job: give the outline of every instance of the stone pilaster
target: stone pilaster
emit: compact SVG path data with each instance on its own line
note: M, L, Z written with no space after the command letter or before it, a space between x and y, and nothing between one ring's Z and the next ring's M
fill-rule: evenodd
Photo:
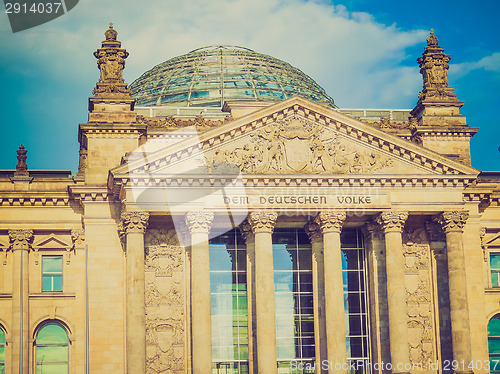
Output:
M465 267L465 260L463 244L463 228L470 214L466 211L449 211L441 214L436 220L441 226L446 236L446 240L448 271L450 310L452 337L453 359L459 362L466 362L465 370L458 370L457 373L470 373L473 371L467 368L472 359L471 348L471 340L470 325L467 292L467 285Z
M29 337L29 322L28 318L29 314L28 296L29 272L29 253L33 239L33 230L8 230L11 249L13 253L13 268L12 272L13 276L12 291L12 315L11 336L12 336L11 363L17 363L11 367L17 372L20 368L19 362L22 362L22 371L28 374L29 366L29 347L28 343ZM21 349L22 351L22 360L21 357Z
M310 222L305 225L304 229L308 236L312 246L312 262L313 284L314 323L315 341L316 362L321 369L322 360L327 360L327 344L325 304L325 295L324 286L325 282L324 265L323 235L319 226L316 222Z
M146 371L146 329L145 306L145 275L144 236L149 218L149 213L145 212L123 212L121 216L121 230L126 237L126 280L127 290L126 313L126 327L127 331L126 336L127 374L142 373Z
M256 333L257 361L258 369L257 373L262 374L277 374L276 330L274 280L273 252L272 243L272 235L277 218L277 213L261 211L259 212L252 212L249 214L248 221L251 226L255 239L255 284L259 286L255 288Z
M345 212L328 211L319 213L315 220L319 227L323 235L324 267L325 318L326 322L327 352L327 358L330 365L342 365L347 361L345 318L343 285L342 266L342 260L340 235L346 216ZM347 370L335 370L339 373L343 373Z
M185 219L187 227L191 235L191 331L192 353L192 370L193 374L202 374L211 373L212 369L211 302L209 248L208 237L214 216L213 213L200 211L187 213Z
M398 364L403 365L409 363L408 330L408 319L406 299L405 279L404 270L404 258L402 240L402 230L408 217L408 212L388 211L380 214L377 218L377 222L381 227L384 232L386 249L386 266L389 330L391 361L394 369ZM409 372L407 371L393 369L393 373Z
M241 233L246 243L246 256L247 272L246 276L247 282L247 296L248 340L249 373L259 372L258 371L256 336L256 316L255 271L255 237L250 224L245 220L239 227Z

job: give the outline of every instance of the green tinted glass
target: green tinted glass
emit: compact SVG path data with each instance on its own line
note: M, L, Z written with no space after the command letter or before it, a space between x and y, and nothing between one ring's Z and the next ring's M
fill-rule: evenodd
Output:
M500 337L500 319L496 317L492 319L491 319L489 323L488 324L488 336L491 337Z
M43 273L61 273L62 271L62 256L43 256L42 259L42 265Z
M58 324L53 323L49 323L42 328L38 333L36 341L37 345L62 344L68 344L68 337L66 332L64 328Z

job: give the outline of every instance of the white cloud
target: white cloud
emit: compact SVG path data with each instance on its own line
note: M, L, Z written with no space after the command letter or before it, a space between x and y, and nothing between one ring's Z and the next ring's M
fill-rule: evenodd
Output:
M92 53L99 45L109 21L113 21L124 47L130 52L125 76L128 83L156 64L199 47L212 44L237 44L282 59L299 68L318 82L342 107L408 107L414 104L421 85L418 67L405 67L402 63L406 57L405 48L424 42L428 31L402 31L393 25L389 26L378 23L368 13L350 13L343 5L334 6L319 2L294 0L213 0L209 1L153 0L139 2L135 0L82 1L68 14L42 26L15 34L0 31L0 42L5 53L0 58L0 65L16 74L49 74L70 81L88 81L89 88L97 79L98 74ZM19 59L36 59L38 71L20 70Z
M489 56L484 57L479 60L475 62L468 62L457 64L453 64L450 69L450 73L454 78L458 78L463 76L474 70L481 69L498 73L500 73L500 52L496 52Z

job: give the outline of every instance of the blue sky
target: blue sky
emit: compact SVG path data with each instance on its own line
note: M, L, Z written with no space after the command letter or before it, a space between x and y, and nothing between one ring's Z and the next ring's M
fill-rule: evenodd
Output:
M130 52L125 71L126 82L130 83L146 70L163 61L202 46L214 44L236 44L282 59L301 69L324 87L340 108L414 108L422 83L416 60L422 53L429 30L433 27L445 52L451 55L449 82L465 105L461 110L469 125L482 128L472 141L472 165L483 170L500 170L500 116L499 109L500 75L500 25L497 19L500 9L500 2L494 0L421 2L356 0L328 1L274 0L213 0L209 1L151 0L140 2L133 0L82 0L73 10L58 19L32 29L13 34L4 13L0 15L0 100L1 106L0 169L15 169L17 149L22 142L28 150L28 165L30 169L61 169L76 170L78 161L78 123L86 123L88 99L99 75L93 53L100 45L109 21L113 22L124 47Z

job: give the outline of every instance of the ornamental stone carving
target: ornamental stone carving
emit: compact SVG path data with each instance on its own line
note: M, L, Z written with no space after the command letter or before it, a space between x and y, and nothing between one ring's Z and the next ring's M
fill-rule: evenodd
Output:
M71 231L71 238L73 242L73 245L74 249L81 249L84 247L85 235L85 231L82 229L74 229L72 230Z
M366 239L371 240L376 240L380 241L384 239L384 236L382 231L380 225L374 222L367 222L363 227L363 233Z
M13 251L20 249L29 250L31 246L33 239L33 230L27 229L29 230L23 229L19 229L15 230L9 230L8 233L10 241L10 246Z
M308 222L304 227L305 232L308 236L311 243L321 243L323 239L323 236L319 225L315 222Z
M376 218L376 222L380 225L382 229L385 233L390 232L401 232L408 217L408 213L399 211L387 211L382 213Z
M25 150L25 147L21 144L18 150L17 151L17 158L18 162L16 166L16 170L14 174L16 176L29 176L28 167L26 162L27 158L26 153L27 155L27 150Z
M206 163L213 173L223 173L227 164L236 165L242 173L257 174L282 172L293 173L361 173L392 169L392 160L377 152L371 151L324 126L295 116L291 116L266 125L255 131L250 137L250 141L242 142L227 148L223 147L215 149L206 156Z
M256 212L251 212L248 217L248 221L251 226L253 233L273 233L274 229L278 216L275 212L258 211Z
M466 211L447 211L449 212L444 212L436 218L437 223L441 225L442 228L445 233L454 232L462 232L465 224L470 214Z
M247 219L240 224L239 229L246 243L253 243L255 239L255 237L253 233L252 228Z
M210 230L212 222L214 218L214 213L199 211L201 212L190 212L186 214L185 219L186 224L191 234L198 233L204 233L208 234Z
M425 225L429 240L432 241L445 242L446 238L440 224L439 224L435 221L426 221Z
M164 229L148 228L145 235L145 246L156 245L179 245L179 241L177 237L178 233L173 229Z
M328 212L320 212L316 218L315 217L315 221L319 226L322 233L335 232L340 233L343 225L346 218L346 213L344 212L326 211Z
M136 211L134 212L123 212L121 215L121 221L120 230L122 234L139 233L143 234L145 233L149 218L149 213Z
M117 32L110 23L109 29L105 32L106 40L102 42L102 47L94 52L94 56L98 59L97 64L101 74L98 82L93 91L94 97L121 98L131 98L130 91L124 81L123 76L123 72L125 65L125 60L129 55L127 51L121 48L121 42L117 40Z

